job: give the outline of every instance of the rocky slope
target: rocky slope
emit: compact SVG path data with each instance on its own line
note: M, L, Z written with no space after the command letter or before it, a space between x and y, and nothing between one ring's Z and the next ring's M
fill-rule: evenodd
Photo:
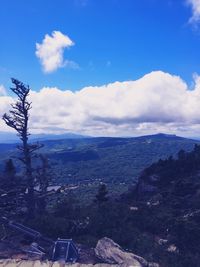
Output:
M162 250L162 254L161 259L165 258L167 262L166 266L199 266L200 252L199 244L200 240L200 228L199 230L200 217L200 146L196 145L193 151L190 152L180 151L176 158L170 157L165 160L160 160L144 170L140 176L137 185L133 190L131 194L131 198L133 207L137 207L137 214L136 219L141 222L141 226L145 225L144 231L154 236L156 241L160 245L160 249L153 250L155 254ZM173 261L173 265L169 265L171 261Z
M115 266L115 267L119 266L124 267L159 267L159 265L155 263L149 263L143 258L132 253L127 252L123 250L120 246L110 239L105 237L99 240L95 249L94 249L96 257L103 263L98 263L94 264L90 263L86 264L78 262L73 264L66 264L62 262L41 261L39 260L24 260L19 257L19 259L4 259L0 260L0 267L57 267L62 267L66 266L79 267L93 266L98 267L110 267Z

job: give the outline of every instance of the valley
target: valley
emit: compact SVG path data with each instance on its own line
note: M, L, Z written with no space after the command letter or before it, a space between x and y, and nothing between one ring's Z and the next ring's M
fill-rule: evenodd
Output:
M155 135L127 138L117 138L105 137L89 138L85 137L79 138L72 138L52 140L48 140L34 139L44 145L40 150L40 153L45 154L49 161L52 174L51 185L61 186L63 185L70 190L76 191L83 201L86 195L86 200L92 200L100 183L106 183L111 196L122 194L124 192L137 181L137 179L143 169L160 159L165 159L172 155L176 155L181 148L187 151L193 150L194 144L199 143L199 141L176 136L175 135L155 134ZM12 158L16 165L19 174L22 170L16 157L17 153L16 144L0 144L0 168L2 173L7 159Z

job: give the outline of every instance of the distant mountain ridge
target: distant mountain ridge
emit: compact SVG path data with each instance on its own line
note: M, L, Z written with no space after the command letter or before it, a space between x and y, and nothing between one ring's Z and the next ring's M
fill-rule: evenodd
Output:
M137 137L131 137L127 138L123 137L91 137L68 135L57 136L55 140L53 135L38 135L36 140L32 135L32 141L39 141L45 146L39 151L50 159L57 175L56 181L62 184L81 183L85 183L85 181L100 181L108 183L126 183L130 184L135 181L142 170L154 162L160 159L165 159L172 155L176 157L177 153L182 149L186 151L191 151L196 143L199 143L199 141L173 135L160 134L152 135ZM3 168L5 160L13 156L17 153L16 145L13 141L12 143L0 143L0 170Z
M49 141L71 139L88 139L92 138L100 140L100 139L105 140L111 140L114 142L118 141L131 140L135 139L136 140L160 140L162 139L179 140L183 139L188 140L200 140L200 136L199 138L181 137L174 134L156 133L158 134L145 135L133 137L108 137L104 136L100 137L95 137L74 133L68 132L70 133L58 134L44 134L46 133L38 134L31 134L30 136L30 140L34 142L35 141ZM17 135L18 134L7 132L0 132L0 144L8 144L19 143L20 141Z
M31 134L30 136L30 140L33 141L37 141L54 140L71 139L78 139L83 138L87 138L90 136L81 135L73 133L67 133L63 134ZM17 134L12 133L8 132L0 132L0 144L9 144L21 142L20 141L18 137Z
M158 134L146 135L137 137L135 138L142 139L153 139L151 140L160 139L169 139L178 140L183 139L181 140L185 139L194 140L194 138L188 137L189 138L179 136L174 134L156 133Z

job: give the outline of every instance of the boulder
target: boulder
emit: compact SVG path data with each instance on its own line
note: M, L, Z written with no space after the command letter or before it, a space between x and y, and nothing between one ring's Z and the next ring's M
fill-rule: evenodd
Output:
M137 255L125 251L116 243L111 239L105 237L101 239L100 239L97 244L95 249L95 253L97 257L105 263L116 264L126 267L151 267L149 266L159 267L159 265L154 263L149 263L143 258Z

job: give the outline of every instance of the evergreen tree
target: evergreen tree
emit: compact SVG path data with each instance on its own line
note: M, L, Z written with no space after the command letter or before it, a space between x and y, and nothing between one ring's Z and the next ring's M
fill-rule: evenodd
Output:
M186 153L182 148L178 153L178 159L183 161L184 160L186 159Z
M108 201L108 195L107 197L108 193L107 188L105 184L101 184L99 187L97 195L95 197L95 202L99 204Z
M4 170L3 179L1 181L1 188L7 191L7 190L11 190L16 188L16 184L17 180L16 175L16 169L13 163L12 159L10 159L5 162L5 166Z
M16 174L16 169L12 160L13 159L8 159L5 163L4 171L2 177L0 177L0 207L2 214L5 213L9 212L9 215L15 215L21 213L21 211L25 206L25 200L26 182L25 184L23 178L17 175Z
M46 210L47 201L48 191L49 182L50 182L52 174L51 175L50 168L48 158L43 155L40 155L39 157L41 161L41 166L36 169L37 175L36 180L37 178L37 184L39 187L39 195L37 198L37 207L40 214L45 212Z
M13 161L14 160L10 159L6 161L5 166L4 173L6 177L10 178L14 178L16 174L16 169L13 163Z

